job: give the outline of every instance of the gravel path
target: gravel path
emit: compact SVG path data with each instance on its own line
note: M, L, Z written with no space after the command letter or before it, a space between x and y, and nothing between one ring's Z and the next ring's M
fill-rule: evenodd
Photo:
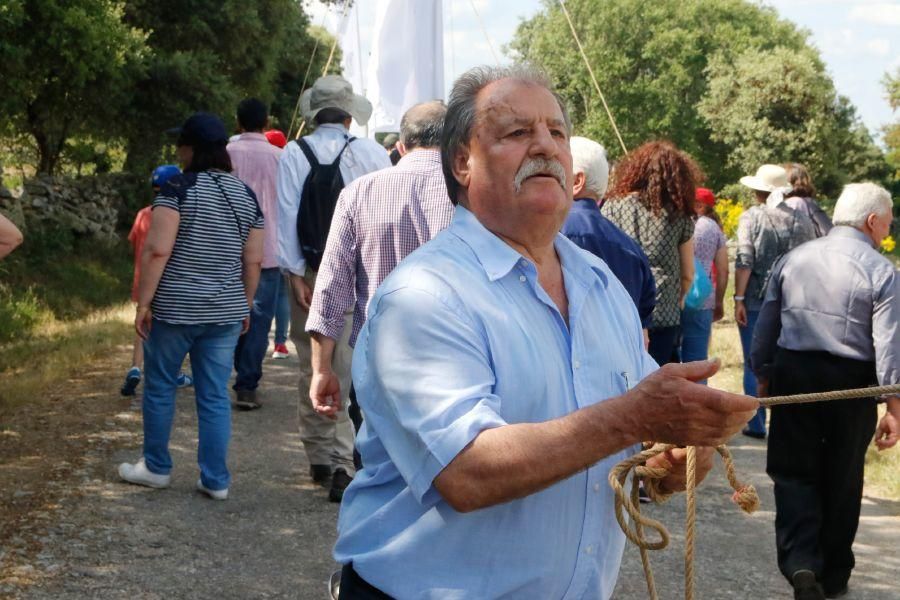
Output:
M338 506L327 502L327 492L308 479L308 465L296 432L297 362L294 353L288 361L266 361L261 397L265 408L255 412L234 414L230 459L233 481L228 502L214 502L196 492L196 420L191 390L181 391L172 440L174 466L172 487L161 492L118 482L116 464L137 458L140 446L140 414L135 405L115 394L127 349L121 354L98 366L47 400L5 418L0 428L0 576L0 597L45 599L268 598L326 599L326 581L336 566L330 557ZM732 446L740 476L758 486L763 508L750 518L729 502L730 493L720 468L713 472L698 493L697 600L734 598L787 599L791 596L775 565L772 491L764 470L765 444L738 438ZM900 570L900 502L866 499L856 545L857 563L848 600L897 599L896 575ZM673 541L669 549L651 554L661 599L683 597L683 497L677 497L664 506L647 509L669 526ZM627 548L615 598L647 598L638 552Z

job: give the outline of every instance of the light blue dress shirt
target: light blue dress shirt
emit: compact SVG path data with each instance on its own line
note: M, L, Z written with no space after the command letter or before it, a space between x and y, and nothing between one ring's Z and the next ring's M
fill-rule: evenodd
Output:
M483 430L515 423L548 421L620 394L657 368L643 347L641 324L632 299L605 264L559 234L554 244L561 259L569 305L569 328L538 281L535 266L482 226L472 213L459 206L449 228L411 255L388 276L371 301L369 318L358 339L353 361L353 378L365 421L356 442L365 465L344 494L334 556L341 564L351 562L363 580L397 598L471 599L476 598L608 598L614 588L625 540L613 514L613 496L607 481L609 468L638 450L633 446L610 456L588 469L531 496L465 514L457 512L444 501L431 482Z

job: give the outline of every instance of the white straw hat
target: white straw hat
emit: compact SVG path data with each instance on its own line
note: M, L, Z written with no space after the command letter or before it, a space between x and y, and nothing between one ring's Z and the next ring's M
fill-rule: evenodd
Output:
M354 93L351 84L342 77L335 75L327 75L316 80L312 87L303 92L300 101L302 114L307 121L313 121L316 115L323 109L330 108L342 110L352 116L360 125L364 125L370 117L372 112L372 104L364 97Z
M751 189L767 192L772 192L779 189L786 193L791 190L786 170L781 166L770 164L765 164L759 167L755 175L741 177L740 182L743 185Z

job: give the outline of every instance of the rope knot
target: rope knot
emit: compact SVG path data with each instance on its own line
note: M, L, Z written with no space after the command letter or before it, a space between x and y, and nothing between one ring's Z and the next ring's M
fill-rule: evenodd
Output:
M751 484L746 484L735 490L732 496L732 501L740 507L745 513L750 514L754 513L760 506L760 500L755 487Z

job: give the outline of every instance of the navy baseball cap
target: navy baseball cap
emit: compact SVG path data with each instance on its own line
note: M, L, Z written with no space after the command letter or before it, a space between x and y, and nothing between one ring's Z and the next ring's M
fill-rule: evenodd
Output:
M175 165L167 164L169 165L162 165L154 169L151 180L152 187L161 187L171 178L181 173L180 169Z
M168 131L168 133L177 134L177 145L198 146L228 143L229 136L224 124L220 118L213 114L205 112L198 112L191 115L180 127Z

